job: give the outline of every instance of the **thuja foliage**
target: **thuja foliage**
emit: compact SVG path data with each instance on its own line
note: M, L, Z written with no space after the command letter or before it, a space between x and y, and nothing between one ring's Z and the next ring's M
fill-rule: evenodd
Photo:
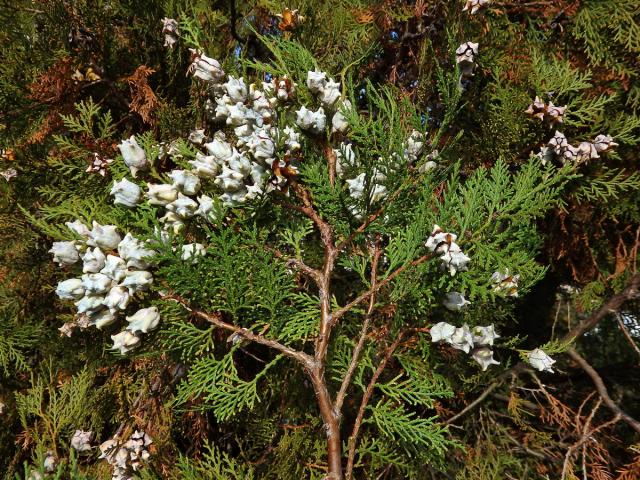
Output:
M459 2L313 1L207 2L195 0L74 2L1 2L3 54L0 69L1 217L2 285L0 289L0 469L6 478L275 479L408 478L631 478L638 469L634 401L640 395L629 374L607 375L614 367L637 365L637 309L610 300L635 296L639 222L637 160L640 126L637 86L639 9L633 2ZM577 358L595 365L629 420L613 409ZM603 304L607 319L580 330Z

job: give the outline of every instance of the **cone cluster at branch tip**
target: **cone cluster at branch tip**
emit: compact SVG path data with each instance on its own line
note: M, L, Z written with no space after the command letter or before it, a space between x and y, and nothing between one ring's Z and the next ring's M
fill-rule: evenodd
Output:
M287 176L297 175L297 169L291 159L300 149L300 133L291 124L279 129L276 125L280 110L287 112L295 95L295 85L288 77L274 78L269 82L262 82L261 86L254 84L246 85L244 79L229 75L224 83L225 74L218 62L196 52L191 68L194 76L207 83L214 97L206 102L206 109L213 120L232 128L237 140L233 145L220 130L209 144L203 130L192 132L190 139L196 146L205 146L206 154L198 152L195 160L190 161L194 173L203 178L208 178L224 192L219 198L224 206L235 207L277 189L284 188ZM321 116L310 120L310 128L324 127ZM276 151L279 146L283 151Z
M456 243L457 237L455 234L444 232L438 225L434 225L434 228L425 245L431 252L440 255L441 264L441 268L448 271L452 277L458 272L467 270L467 265L470 260L462 251L458 244Z
M81 221L77 220L66 225L83 240L55 242L50 251L54 256L54 261L69 268L82 260L82 274L80 278L71 278L60 282L55 290L60 299L74 301L78 315L76 321L65 323L59 330L63 335L71 336L75 327L83 329L92 326L101 329L116 322L121 313L125 311L136 293L147 290L153 282L153 275L148 271L153 265L150 258L157 253L128 232L123 239L114 225L101 225L94 221L91 230ZM129 324L126 330L111 337L114 342L113 348L125 354L140 343L139 333L146 333L156 328L160 320L160 314L155 306L138 310L135 314L125 317Z
M550 100L547 105L540 97L536 96L534 100L524 112L542 121L546 118L548 120L553 124L559 123L563 123L566 106L556 106Z
M592 142L581 142L577 147L570 144L566 137L563 133L556 131L554 135L548 143L537 155L541 160L543 165L558 158L562 164L580 164L592 159L600 158L600 154L612 151L618 144L614 142L611 136L603 134L598 135Z
M127 441L123 441L117 436L101 444L99 448L101 452L100 458L105 459L112 468L112 480L132 480L141 466L148 461L151 455L147 447L153 443L150 437L144 431L136 430Z
M296 94L296 84L286 77L272 79L268 82L247 85L242 77L227 76L218 61L196 51L192 51L192 63L189 69L193 76L206 83L212 96L205 104L212 120L232 128L236 142L230 142L220 129L210 142L202 128L192 131L188 138L195 146L205 149L206 153L199 151L195 159L188 162L192 165L192 172L172 171L173 184L148 184L147 197L151 205L164 206L170 211L160 220L176 234L184 228L184 220L196 214L209 214L213 201L210 197L202 196L199 203L184 197L194 194L201 186L194 180L190 192L176 175L191 175L210 180L224 192L218 198L225 207L235 207L275 190L285 190L288 177L297 175L296 157L301 147L301 132L317 136L327 131L329 115L333 134L345 135L349 128L347 115L353 108L350 102L342 97L340 84L321 71L308 71L306 86L317 102L314 107L303 105L295 111L294 124L276 127L278 117L287 118ZM388 175L379 169L371 175L361 172L346 180L351 197L360 202L375 203L387 198L387 190L384 184ZM150 167L150 163L133 137L122 142L120 148L125 162L134 176ZM404 148L404 155L408 164L414 163L424 148L424 134L414 130L409 137ZM140 198L134 185L115 183L112 192L116 197L116 202L126 206L134 205ZM345 165L359 167L350 143L343 142L340 149L335 149L338 176L345 171ZM349 207L356 218L362 218L363 210L359 204ZM431 161L421 166L422 171L433 168L435 163ZM175 154L170 146L168 154Z
M445 322L439 322L431 327L430 334L433 342L443 342L453 347L466 353L471 353L472 358L481 365L483 372L491 365L497 365L500 363L493 359L493 351L489 347L493 346L494 340L501 337L495 331L494 326L490 325L485 327L477 326L471 330L466 323L461 327L456 327Z

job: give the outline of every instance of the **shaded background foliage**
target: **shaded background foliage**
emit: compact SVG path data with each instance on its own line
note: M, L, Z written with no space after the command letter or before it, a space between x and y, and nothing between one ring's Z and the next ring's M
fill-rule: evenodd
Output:
M37 463L47 449L68 450L68 439L79 419L106 439L129 415L140 415L156 435L154 462L142 478L319 478L322 470L309 459L322 459L322 447L314 436L321 428L317 420L280 395L302 380L293 367L282 367L278 380L262 386L269 401L248 415L220 422L204 407L184 411L172 408L170 400L181 395L179 383L195 349L227 350L226 336L209 332L203 324L190 327L175 313L175 324L202 330L200 345L180 345L176 331L162 332L166 357L147 352L131 359L116 358L103 350L109 336L100 332L70 339L51 334L71 315L57 303L52 287L63 278L46 253L56 232L39 228L37 221L63 216L65 205L50 208L56 191L67 189L69 198L95 198L86 215L98 214L111 184L111 178L83 172L94 157L113 158L120 138L149 130L158 141L169 142L207 124L197 88L185 74L190 61L189 47L199 46L210 56L243 69L239 56L263 63L274 59L259 36L293 39L307 47L322 68L352 84L358 106L366 110L372 88L386 85L417 108L428 131L441 130L436 147L457 138L447 155L461 161L461 177L469 178L477 168L503 162L514 172L553 135L553 128L523 114L535 95L569 107L562 130L573 141L589 140L601 132L612 135L621 146L606 161L586 164L571 181L559 206L537 223L544 240L538 261L550 266L542 280L522 298L502 336L527 335L522 345L533 348L548 341L551 328L565 331L622 289L636 270L640 229L638 158L640 135L640 3L633 0L565 0L553 2L494 2L473 17L462 11L463 1L299 1L213 2L194 0L96 1L2 1L0 44L0 170L16 169L17 177L1 181L0 250L2 257L0 299L0 401L6 404L0 429L0 472L22 475L22 462ZM460 422L465 427L452 433L461 446L451 448L447 466L408 465L411 473L391 468L399 459L386 456L378 438L367 438L360 453L377 452L372 470L388 478L423 478L444 473L450 478L556 478L566 449L583 433L572 423L593 386L581 369L568 360L557 375L544 377L545 390L535 377L522 376L513 388L499 387L480 410ZM640 335L637 303L630 302L578 342L582 353L600 373L616 398L632 416L639 416L638 355L618 323L620 318L636 345ZM589 453L589 478L635 478L640 468L637 434L621 424L605 430ZM485 374L451 380L454 398L436 401L432 410L445 418L462 409L493 380ZM465 93L443 87L456 78L454 49L466 39L480 42L479 68ZM181 40L173 51L162 46L161 19L166 16L180 19ZM92 106L92 135L78 130L63 116L76 117L78 101ZM70 462L68 477L105 478L105 465ZM250 380L263 367L246 354L235 359L239 379ZM64 390L70 404L82 397L82 407L57 417L52 392ZM306 20L290 27L276 16L297 7ZM302 403L309 389L295 390L296 401ZM264 353L257 347L250 352L261 359ZM100 134L100 122L111 126Z

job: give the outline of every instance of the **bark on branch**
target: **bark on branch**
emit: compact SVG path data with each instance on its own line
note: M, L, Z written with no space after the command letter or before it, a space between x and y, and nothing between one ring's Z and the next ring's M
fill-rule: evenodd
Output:
M585 320L581 322L572 329L563 337L563 341L568 341L581 336L588 331L592 329L604 318L611 313L617 312L625 302L638 296L640 287L640 274L635 274L622 292L610 298L603 306L593 313Z
M303 186L292 180L291 188L303 205L294 207L308 217L318 229L324 249L323 268L319 271L314 271L314 278L317 284L320 301L320 319L319 332L314 346L313 367L308 370L316 395L321 415L325 426L327 441L328 480L342 480L342 442L340 433L339 414L334 408L334 404L325 379L325 372L326 360L333 324L331 312L331 281L336 259L339 252L335 245L333 229L329 223L323 219L317 211L312 200L311 193ZM329 158L330 176L332 162ZM335 160L333 166L335 179Z
M346 472L345 476L347 480L351 480L353 472L356 449L357 442L365 412L379 378L393 354L403 339L404 332L400 332L395 340L387 350L386 354L373 375L363 396L349 441L348 445L349 447Z
M178 295L172 294L160 295L166 299L175 301L194 314L219 328L232 332L245 339L274 349L280 352L287 357L299 362L305 369L313 369L314 365L313 357L303 352L291 348L276 341L255 333L245 328L234 325L227 322L223 321L219 313L208 313L191 307L187 301Z
M346 393L354 373L357 367L361 352L364 346L371 318L375 305L375 300L376 296L374 292L370 297L369 305L367 310L359 337L358 343L354 349L348 369L343 380L339 391L336 397L335 408L338 413L341 412ZM371 287L375 288L377 281L377 274L378 264L382 251L380 244L380 238L378 237L375 244L371 268Z

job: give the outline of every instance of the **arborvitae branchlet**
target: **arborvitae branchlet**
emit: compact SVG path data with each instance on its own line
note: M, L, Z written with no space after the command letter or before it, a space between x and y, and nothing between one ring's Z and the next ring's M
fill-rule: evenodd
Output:
M392 478L539 478L578 475L600 478L633 473L634 418L606 425L615 416L583 362L596 367L613 401L632 418L638 392L630 374L607 375L615 364L619 372L632 372L637 362L637 308L627 302L637 288L638 208L637 146L639 142L638 8L623 0L561 1L549 6L518 2L484 2L472 16L465 2L264 2L144 1L18 2L0 6L3 51L0 72L0 256L0 417L0 470L8 478L111 478L113 472L149 479ZM95 299L131 257L153 273L150 290L117 285L108 302L77 315L76 297ZM130 234L155 255L152 261L91 242L79 225L95 222ZM561 121L540 121L525 113L535 98L542 104L566 106ZM85 249L112 257L109 271L81 272ZM456 48L477 43L472 70L457 62ZM148 164L129 159L119 146L132 137ZM66 242L66 263L59 268L48 253L54 242ZM554 290L532 288L552 273ZM249 106L266 125L247 122ZM94 449L72 439L79 429ZM127 356L113 355L111 335ZM463 409L488 390L474 410ZM146 183L173 185L168 193ZM524 370L517 362L554 373ZM226 143L240 152L226 158ZM566 357L573 331L580 335ZM442 339L428 332L436 324ZM531 302L550 308L529 310Z

